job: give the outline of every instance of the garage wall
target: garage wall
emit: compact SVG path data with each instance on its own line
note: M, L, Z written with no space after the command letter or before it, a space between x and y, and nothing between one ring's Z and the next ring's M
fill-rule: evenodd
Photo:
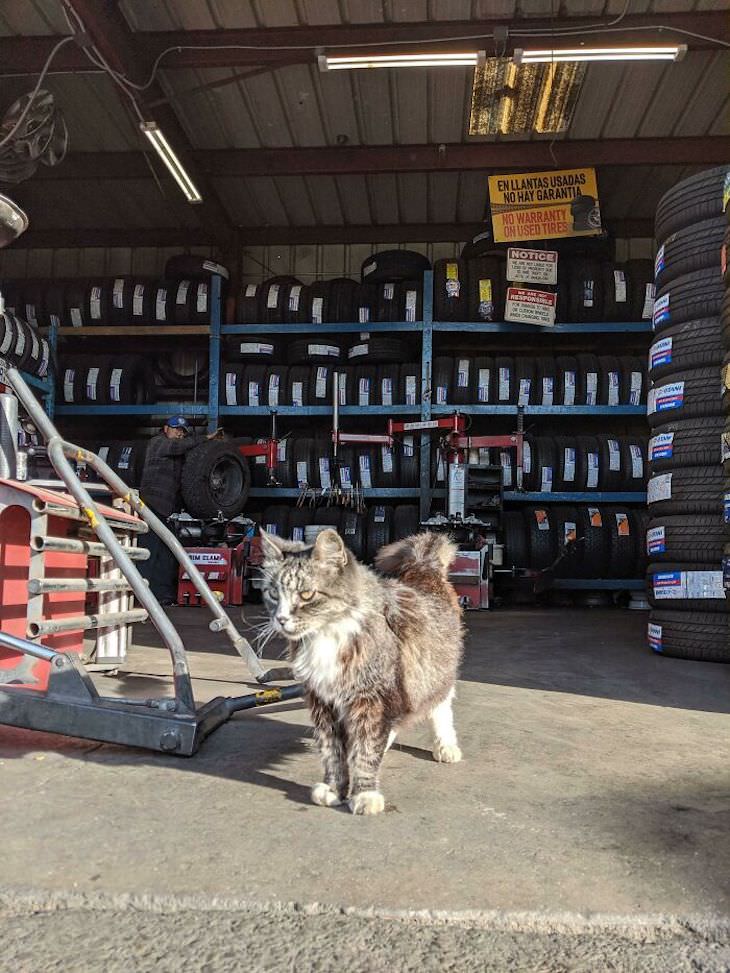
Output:
M180 252L180 248L138 248L28 249L10 247L0 252L0 276L10 279L86 277L137 274L148 276L161 276L166 260L172 255ZM251 247L242 249L240 271L244 282L258 281L274 275L293 275L306 282L316 279L343 276L359 277L361 263L374 252L395 247L391 244L314 245ZM618 260L653 257L654 250L653 239L617 240L616 255ZM440 258L458 256L463 243L416 243L403 245L423 253L432 261ZM215 255L211 247L190 248L191 252L206 256Z

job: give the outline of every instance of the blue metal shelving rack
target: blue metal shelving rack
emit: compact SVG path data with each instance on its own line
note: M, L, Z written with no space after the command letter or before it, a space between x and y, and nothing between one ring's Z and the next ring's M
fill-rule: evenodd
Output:
M194 417L207 417L209 430L216 429L221 417L235 416L265 417L271 414L271 408L220 405L220 378L221 344L223 336L275 334L373 334L394 332L419 336L421 340L422 393L430 388L434 335L444 333L529 335L538 340L556 335L619 334L650 334L651 322L602 322L589 324L565 323L546 328L512 322L441 322L433 320L433 274L428 271L424 276L423 319L415 322L388 322L329 324L304 323L283 325L259 324L222 324L221 278L213 276L211 284L211 311L209 329L209 386L207 402L191 403L166 402L149 405L92 406L58 405L55 413L64 416L89 415L162 416L175 412ZM342 417L401 415L423 420L457 411L469 415L518 416L518 407L514 405L432 405L428 394L422 394L419 406L346 406L339 409ZM646 494L637 492L536 493L505 491L504 501L541 503L570 502L645 503ZM365 498L420 499L422 513L429 508L432 499L443 496L443 490L432 488L427 434L421 436L420 487L364 490ZM526 406L522 413L528 416L595 416L630 417L646 414L644 406ZM331 406L292 407L283 405L276 410L280 416L315 417L332 415ZM300 491L287 488L252 488L250 496L264 498L295 498ZM45 382L35 379L28 379L45 392L49 410L53 409L53 382L51 378ZM156 335L174 335L177 329L171 327L149 332ZM55 347L55 332L50 338Z

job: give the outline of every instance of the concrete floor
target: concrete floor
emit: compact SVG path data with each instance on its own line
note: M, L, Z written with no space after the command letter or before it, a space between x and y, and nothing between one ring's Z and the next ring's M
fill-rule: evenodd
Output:
M706 922L720 940L725 966L697 963L689 969L730 969L724 918L730 911L730 667L659 658L644 649L645 613L622 611L513 610L469 615L469 642L455 711L465 761L452 767L433 763L425 729L408 733L386 758L382 782L388 813L373 819L310 805L308 787L320 777L306 712L299 701L240 715L216 732L193 759L177 758L0 728L0 817L5 823L0 884L46 894L197 895L235 903L315 903L403 916L417 910L470 913L469 921L489 925L495 916L525 916L513 926L550 936L557 917L577 934L587 914L608 914L662 928L667 916L694 917L673 931ZM199 609L178 609L173 612L189 647L197 700L245 692L243 663L207 632ZM147 627L140 628L122 680L101 679L102 690L146 697L166 692L168 659Z

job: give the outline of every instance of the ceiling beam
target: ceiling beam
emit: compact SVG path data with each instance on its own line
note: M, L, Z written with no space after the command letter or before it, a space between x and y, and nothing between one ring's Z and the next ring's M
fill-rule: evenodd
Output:
M471 223L429 224L324 226L295 227L285 226L257 227L242 226L237 228L242 247L261 246L311 246L318 245L465 242L484 230L484 223ZM173 228L154 229L91 229L85 228L56 230L30 229L12 244L15 249L32 249L177 247L212 246L216 242L203 229ZM626 220L612 221L608 218L606 225L616 238L649 238L653 236L653 223L649 220Z
M542 18L493 18L465 21L455 21L320 25L269 28L177 31L173 32L134 32L134 42L140 57L149 66L164 49L175 48L163 59L165 69L242 67L295 61L313 63L317 49L330 53L370 53L372 48L356 46L388 44L389 54L421 50L444 51L464 50L465 42L472 48L494 51L494 29L507 27L511 31L543 31L542 37L527 38L516 33L508 38L506 51L509 55L515 47L549 43L554 28L575 27L579 32L565 39L563 45L597 44L597 35L589 30L597 25L597 17L560 17L553 20ZM598 36L605 44L637 43L637 27L643 44L665 43L671 40L688 43L691 50L716 49L718 44L706 37L730 42L730 19L725 11L697 11L686 13L652 13L628 15L617 25ZM0 37L0 74L26 74L38 72L58 37L52 36ZM82 50L70 45L60 52L53 70L89 70L89 64ZM116 6L107 0L103 4L107 11ZM468 42L453 39L464 36L474 37ZM683 35L680 31L688 31L701 37Z
M114 88L127 109L132 99L136 105L133 124L137 124L136 117L138 113L147 120L156 120L204 199L193 207L202 225L215 239L221 247L226 248L232 239L233 229L229 216L204 171L195 158L186 134L170 104L160 103L151 113L146 107L145 100L165 99L165 92L156 82L143 94L130 88L128 96L118 85ZM152 62L140 51L135 33L129 28L115 0L69 0L71 6L83 24L90 39L106 61L115 71L138 83L148 76ZM143 166L148 169L147 179L151 177L148 165L153 164L156 171L163 168L154 155L146 161L141 152L132 154L136 167ZM143 135L139 133L140 145L142 149Z
M675 165L680 166L723 164L730 156L730 136L701 136L682 138L571 140L549 140L454 143L437 145L364 146L262 149L234 149L199 151L192 154L197 163L196 172L209 177L238 178L250 176L335 175L381 172L476 171L527 171L538 168L593 166ZM151 178L142 154L133 152L71 153L58 167L41 167L32 180L133 180Z

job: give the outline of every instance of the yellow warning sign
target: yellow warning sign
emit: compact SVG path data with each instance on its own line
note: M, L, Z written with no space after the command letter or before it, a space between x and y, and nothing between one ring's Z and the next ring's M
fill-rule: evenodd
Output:
M498 242L518 242L531 240L596 235L601 232L601 219L595 168L577 169L496 175L488 178L494 240Z

